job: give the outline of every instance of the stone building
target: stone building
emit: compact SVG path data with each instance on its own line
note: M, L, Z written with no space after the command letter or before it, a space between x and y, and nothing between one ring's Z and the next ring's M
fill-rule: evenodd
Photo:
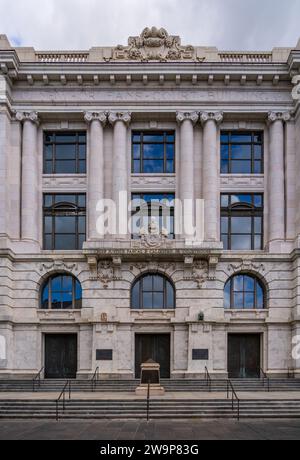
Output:
M212 377L259 377L262 368L270 377L285 376L291 372L300 377L300 357L296 354L300 333L300 115L299 105L300 43L294 48L276 48L269 52L225 52L212 47L182 45L179 37L169 35L164 29L144 29L140 37L131 37L126 46L92 48L88 51L36 51L32 48L13 48L4 34L0 38L0 378L32 378L42 367L45 378L91 378L98 365L102 378L138 378L141 361L151 358L161 363L162 378L203 378L207 366ZM173 228L177 217L172 201L176 198L182 200L204 200L204 239L198 242ZM134 229L123 232L117 227L113 234L103 233L97 224L99 202L104 199L114 200L126 216L133 215ZM159 214L151 220L149 201L162 199L171 207L166 229ZM145 219L136 219L127 206L130 197L147 201ZM195 204L187 211L196 222ZM122 202L120 192L128 193Z

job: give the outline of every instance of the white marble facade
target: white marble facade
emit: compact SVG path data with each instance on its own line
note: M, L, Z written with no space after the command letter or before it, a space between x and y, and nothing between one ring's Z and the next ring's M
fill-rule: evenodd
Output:
M133 378L135 362L135 334L171 334L171 378L194 378L203 377L206 365L213 377L227 377L227 336L232 333L261 334L261 367L271 376L286 376L289 368L300 376L300 359L292 359L293 342L300 334L300 120L299 101L292 97L292 78L300 72L300 46L266 52L219 52L216 48L183 46L178 37L170 37L164 30L146 29L141 36L130 40L129 45L72 52L38 52L31 48L13 48L4 35L0 37L0 378L33 377L44 364L44 336L50 333L78 334L78 378L90 378L99 364L103 378ZM193 248L186 244L185 234L154 249L123 234L107 239L95 231L95 207L98 200L104 198L117 199L120 190L131 192L169 192L182 199L192 197L205 199L205 242ZM81 251L44 251L42 245L42 193L87 193L87 241ZM221 193L264 192L264 251L224 251L220 242L220 197ZM45 130L86 130L88 135L88 174L43 175L43 134ZM131 130L164 130L176 130L176 174L131 174ZM220 130L264 130L264 175L220 174ZM130 310L130 288L140 274L157 271L168 276L176 287L176 310ZM81 310L40 310L40 292L42 284L52 273L71 272L82 283L83 303ZM233 274L242 272L256 274L266 287L266 308L262 310L224 310L224 285ZM113 349L113 361L96 361L97 349ZM192 349L209 350L209 360L202 361L192 359ZM204 321L199 321L199 313L204 313Z

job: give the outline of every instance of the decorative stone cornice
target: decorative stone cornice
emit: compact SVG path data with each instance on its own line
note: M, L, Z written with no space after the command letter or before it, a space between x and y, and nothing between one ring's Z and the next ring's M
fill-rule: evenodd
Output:
M195 124L199 119L199 113L197 112L177 112L176 117L177 122L180 124L185 121L188 120Z
M171 61L196 61L196 49L192 46L182 46L180 37L169 35L165 29L153 27L151 28L145 28L142 32L140 36L130 37L128 41L128 46L118 45L113 51L111 60L143 61L141 62L154 61L164 62Z
M23 123L26 121L29 121L33 123L38 125L39 123L38 113L36 112L32 111L30 112L16 112L15 115L15 119L20 122Z
M107 112L85 112L84 116L84 120L88 123L90 123L93 121L98 121L103 125L105 125L107 122L108 116Z
M289 111L285 112L280 112L271 111L268 115L268 123L273 123L276 121L288 122L291 118L291 114Z
M108 120L111 125L114 125L117 121L121 121L125 123L127 125L129 125L131 121L131 113L129 112L109 112L108 116Z
M200 120L202 124L204 124L209 121L212 120L216 122L218 124L222 123L223 119L223 112L201 112L200 115Z

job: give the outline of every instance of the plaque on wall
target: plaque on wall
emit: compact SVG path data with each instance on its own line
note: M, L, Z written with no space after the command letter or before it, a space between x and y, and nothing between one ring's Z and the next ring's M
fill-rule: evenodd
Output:
M96 350L96 360L99 361L112 361L113 359L113 350L108 349L106 350Z
M205 360L205 361L209 360L209 350L207 349L193 349L192 355L192 359L195 360Z

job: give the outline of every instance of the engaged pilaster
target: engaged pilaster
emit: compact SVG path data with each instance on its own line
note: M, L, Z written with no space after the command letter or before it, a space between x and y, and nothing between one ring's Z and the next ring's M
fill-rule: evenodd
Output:
M186 239L192 236L191 233L192 229L191 227L195 225L195 207L194 174L194 126L199 118L199 114L196 112L178 112L176 117L177 121L180 125L180 199L182 202L183 219L182 220L182 237Z
M39 125L38 114L35 112L16 112L16 119L23 124L22 143L22 220L22 239L35 242L39 241L38 211L39 207L38 204L39 200L38 193L38 150L37 145L38 123Z
M88 240L104 239L104 228L97 228L97 208L104 198L104 154L103 133L103 129L107 121L107 114L104 112L86 112L84 116L85 121L89 124L89 151L88 174Z
M127 130L131 120L131 113L127 112L110 112L108 118L110 124L114 127L113 142L113 200L117 207L117 218L116 220L117 228L116 237L123 239L127 238L128 232L128 176L129 166L127 160Z
M204 209L205 223L204 221L205 241L211 241L215 242L220 240L220 180L219 173L220 169L219 165L218 130L218 126L223 120L223 112L202 112L200 115L200 119L203 126L203 189Z
M269 177L268 183L269 185L269 244L285 240L285 195L284 164L284 123L290 119L290 112L270 112L268 116L270 135L270 148Z

